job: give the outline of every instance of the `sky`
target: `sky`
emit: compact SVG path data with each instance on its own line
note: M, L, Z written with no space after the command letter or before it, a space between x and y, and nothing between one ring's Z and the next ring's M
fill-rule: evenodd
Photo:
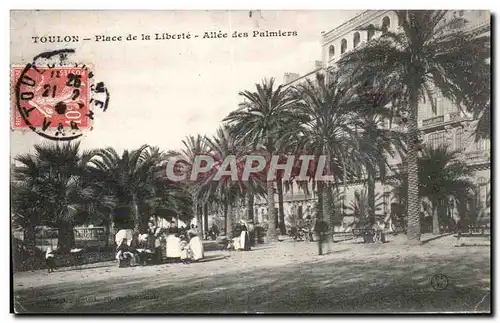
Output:
M64 48L72 48L76 50L72 60L91 65L96 79L105 83L110 93L110 103L107 112L95 111L93 131L87 131L80 142L83 149L113 147L118 151L137 148L144 144L158 146L164 150L182 148L181 140L191 134L212 135L224 117L237 107L242 98L238 95L238 91L251 90L264 78L275 77L277 83L282 83L285 72L305 74L313 70L315 61L322 59L321 42L321 32L331 30L362 11L358 10L324 11L253 11L251 17L248 11L19 11L11 13L11 64L24 65L41 52ZM34 144L48 141L30 130L24 131L11 131L11 157L30 151ZM192 39L141 41L141 34L167 33L176 34L189 32L200 36ZM79 36L80 43L34 43L32 37L50 36ZM220 32L231 35L234 31L250 33L249 38L202 39L204 32ZM297 37L252 37L253 31L297 31ZM125 37L130 34L137 35L139 40L115 42L95 42L96 35ZM81 41L89 37L92 41Z

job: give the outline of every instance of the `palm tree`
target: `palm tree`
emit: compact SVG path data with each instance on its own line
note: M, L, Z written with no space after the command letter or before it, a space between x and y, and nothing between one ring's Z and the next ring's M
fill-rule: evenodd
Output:
M468 73L464 78L470 88L466 102L465 106L472 112L474 119L479 120L476 129L476 141L483 139L491 139L491 66L488 59L485 64L478 64L476 73Z
M386 171L389 166L388 162L389 158L393 158L404 155L404 134L391 128L386 128L386 122L392 120L392 110L386 106L390 103L385 96L372 87L363 86L364 93L359 95L357 112L360 119L356 123L356 127L358 131L359 150L360 158L363 162L367 177L367 192L370 209L374 212L375 208L375 182L378 177L382 182L386 175ZM369 95L366 94L368 90Z
M25 216L37 218L33 213L37 213L41 218L41 223L54 227L59 230L58 245L59 250L67 251L75 244L73 228L76 223L76 216L78 212L91 210L94 205L107 203L107 199L96 199L96 193L89 181L89 162L96 152L91 150L80 153L80 143L67 143L65 144L46 144L34 146L35 153L18 155L15 159L22 165L15 168L14 178L21 185L30 186L33 193L37 195L38 201L30 206L20 205L22 199L32 200L32 194L21 188L19 194L12 196L18 200L13 204L19 206L19 210L26 211Z
M139 233L144 223L144 217L141 213L140 208L144 206L147 199L156 196L156 190L155 173L158 166L163 161L164 157L157 147L151 147L147 145L143 145L138 149L130 151L126 149L121 156L111 147L99 150L94 158L90 161L93 169L93 172L99 176L104 185L111 188L120 205L126 205L131 213L134 224L134 232Z
M447 146L441 145L436 148L428 147L423 151L423 156L418 161L419 195L420 198L427 198L430 203L433 219L433 234L439 234L439 215L444 213L450 197L458 201L461 207L469 199L475 187L469 178L473 175L472 172L465 162L461 160L459 151L450 151ZM407 183L405 174L401 174L399 180L394 184L393 192L396 198L400 200L403 204L406 203Z
M238 140L232 136L230 129L226 125L217 129L216 135L211 138L206 138L206 143L209 149L209 153L213 158L215 162L213 168L193 184L201 199L207 201L209 197L215 195L219 197L224 206L225 226L226 235L232 239L233 219L233 208L238 198L244 197L246 190L244 184L241 180L242 166L241 162L244 156L245 150ZM215 178L224 160L228 160L228 157L233 157L237 168L238 178L234 179L229 175L224 175L219 178Z
M353 225L360 227L365 227L374 225L378 221L384 220L385 215L382 213L383 203L383 198L379 193L375 194L374 200L376 201L375 206L370 205L371 203L368 191L364 189L360 192L355 192L354 200L351 201L346 207L346 211L356 219Z
M444 97L461 106L473 108L472 104L478 96L474 87L470 87L471 80L482 80L488 77L489 69L484 67L490 55L489 36L478 36L463 29L467 22L461 18L446 19L447 11L396 11L400 27L396 33L380 28L381 36L356 48L347 54L339 61L338 65L348 78L354 81L364 82L375 75L379 84L384 84L395 91L398 95L395 107L405 111L404 119L407 119L407 135L406 144L408 152L406 158L408 170L408 230L407 235L409 243L420 243L420 221L419 216L420 204L418 192L418 173L417 154L419 146L417 115L419 102L427 98L435 110L434 98L436 90L440 92Z
M181 152L182 159L185 161L186 171L189 175L193 167L196 156L207 153L208 148L206 142L206 138L198 133L196 136L188 135L182 142L184 147ZM195 188L199 187L190 182L188 182L187 186L189 189L193 203L193 215L197 220L198 225L198 229L200 233L204 230L201 225L202 221L202 213L200 209L205 209L206 200L204 204L200 204L199 191Z
M355 157L358 150L358 145L355 128L356 120L350 95L350 89L340 83L340 75L334 72L329 78L327 83L323 75L318 75L315 83L309 80L295 87L295 95L302 100L302 104L296 106L296 112L306 120L297 131L303 134L297 144L300 150L318 157L322 155L326 157L325 165L326 175L334 176L334 182L345 181L356 171L360 171L355 159L348 156ZM329 218L332 212L331 207L333 185L327 182L319 181L318 186L318 195L322 195L322 216Z
M439 216L446 208L450 197L460 200L469 192L474 190L474 185L469 179L473 174L464 161L459 160L460 151L449 151L446 146L442 145L436 148L426 148L420 161L419 170L420 196L428 198L432 205L433 223L433 234L440 234Z
M279 154L277 143L279 140L279 134L288 132L297 127L298 121L291 110L297 100L289 95L289 91L281 86L275 87L273 77L269 80L263 80L262 84L256 84L256 91L252 92L247 90L239 93L245 100L236 111L231 112L224 120L234 127L234 131L237 138L241 138L246 143L252 144L254 148L261 145L265 150L269 161L272 155ZM267 198L269 223L267 236L273 240L276 236L276 217L274 196L275 192L274 185L274 179L267 180Z
M27 261L29 267L35 259L34 255L35 255L36 244L35 227L41 223L41 219L46 218L48 214L42 214L45 210L39 195L36 191L36 189L32 184L25 182L16 182L11 184L11 210L13 226L17 226L23 228L23 239L29 256L21 261Z

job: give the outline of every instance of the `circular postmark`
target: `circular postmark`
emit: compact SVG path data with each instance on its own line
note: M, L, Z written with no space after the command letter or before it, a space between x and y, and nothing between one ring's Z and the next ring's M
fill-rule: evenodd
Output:
M443 290L447 288L448 284L448 279L446 275L442 274L436 274L431 277L431 286L436 290Z
M103 82L96 82L93 73L87 65L69 61L68 55L73 54L75 49L61 49L40 54L34 57L32 62L24 66L13 66L11 71L14 96L13 122L12 126L13 130L21 130L30 129L45 138L60 141L69 141L82 136L84 131L92 129L92 122L94 118L93 108L97 107L105 112L109 104L109 93Z

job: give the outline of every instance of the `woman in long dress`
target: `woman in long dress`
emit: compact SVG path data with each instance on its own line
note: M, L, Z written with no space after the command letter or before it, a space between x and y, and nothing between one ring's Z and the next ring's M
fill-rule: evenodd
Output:
M166 257L170 259L180 259L181 257L182 250L180 245L181 241L177 234L170 234L167 236L166 243Z
M240 228L241 228L240 239L240 247L242 250L249 251L251 247L250 246L250 241L247 227L245 223L243 222L242 221Z
M241 230L241 226L238 222L235 227L234 229L232 241L233 242L234 250L238 251L239 250L243 249L242 244L241 236L242 228Z
M202 241L199 236L194 234L190 233L189 250L190 248L192 259L195 261L197 261L204 258L204 250Z

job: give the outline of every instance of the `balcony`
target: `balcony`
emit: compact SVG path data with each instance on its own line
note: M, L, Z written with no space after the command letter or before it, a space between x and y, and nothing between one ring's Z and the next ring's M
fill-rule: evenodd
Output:
M474 151L471 151L464 153L466 163L470 165L475 165L479 164L490 163L490 151L486 150L478 150Z
M444 122L444 116L442 115L443 116L439 116L422 120L422 125L423 127L427 127L432 125L439 124Z
M426 130L431 129L438 127L443 127L447 125L467 120L470 120L470 118L461 114L460 112L453 112L446 114L425 119L419 121L419 126L422 130Z

